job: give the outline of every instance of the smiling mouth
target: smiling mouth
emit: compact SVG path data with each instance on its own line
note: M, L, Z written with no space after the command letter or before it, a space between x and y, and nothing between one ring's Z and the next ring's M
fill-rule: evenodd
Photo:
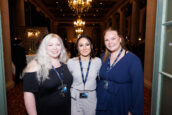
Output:
M87 53L89 51L83 51L83 53Z
M59 52L52 52L53 54L57 54Z
M107 47L112 48L114 46L109 46Z

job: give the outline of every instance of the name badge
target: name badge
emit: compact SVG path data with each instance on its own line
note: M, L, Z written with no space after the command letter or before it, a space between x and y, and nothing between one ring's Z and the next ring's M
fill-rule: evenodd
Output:
M58 90L59 90L61 95L64 97L65 97L65 93L67 92L67 86L68 85L64 84L60 86L59 85Z
M80 93L80 98L88 98L88 93L84 92L85 93Z
M108 89L108 81L104 80L104 89Z

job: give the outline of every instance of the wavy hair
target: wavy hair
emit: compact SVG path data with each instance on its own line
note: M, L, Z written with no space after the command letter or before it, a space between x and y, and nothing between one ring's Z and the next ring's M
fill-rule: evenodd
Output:
M38 81L45 81L43 80L48 79L49 71L52 67L52 63L51 63L49 55L47 55L47 53L46 48L50 40L54 38L58 39L59 43L60 41L61 47L61 52L59 56L59 61L65 63L66 63L68 58L65 47L64 46L63 42L60 36L56 34L51 33L47 35L46 35L42 41L40 45L36 54L36 55L35 59L38 64L39 71L38 69L37 74Z

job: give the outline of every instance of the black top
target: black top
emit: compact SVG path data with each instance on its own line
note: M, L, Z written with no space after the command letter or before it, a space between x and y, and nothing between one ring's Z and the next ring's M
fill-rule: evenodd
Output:
M31 92L35 95L37 114L40 115L56 115L54 114L63 115L70 115L71 113L71 103L70 88L73 80L72 76L69 71L66 65L64 64L62 64L62 66L58 68L54 68L59 72L59 74L63 73L62 77L64 84L67 84L67 93L65 93L65 97L63 97L58 89L59 86L61 86L61 84L60 80L57 75L53 69L50 69L49 74L49 79L47 79L44 81L40 83L38 81L36 76L36 72L25 73L23 81L23 91L26 92Z

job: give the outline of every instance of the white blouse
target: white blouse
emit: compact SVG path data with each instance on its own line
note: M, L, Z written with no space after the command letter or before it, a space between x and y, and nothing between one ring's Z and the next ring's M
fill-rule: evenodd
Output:
M73 77L73 81L72 88L79 90L95 90L96 88L96 79L99 73L99 69L100 69L102 63L100 58L97 57L93 58L92 58L89 71L87 80L85 84L85 88L84 89L84 84L82 78L80 66L79 60L75 57L70 59L69 59L67 63L67 65ZM85 61L82 61L83 70L84 74L84 80L85 78L88 66L89 60Z

